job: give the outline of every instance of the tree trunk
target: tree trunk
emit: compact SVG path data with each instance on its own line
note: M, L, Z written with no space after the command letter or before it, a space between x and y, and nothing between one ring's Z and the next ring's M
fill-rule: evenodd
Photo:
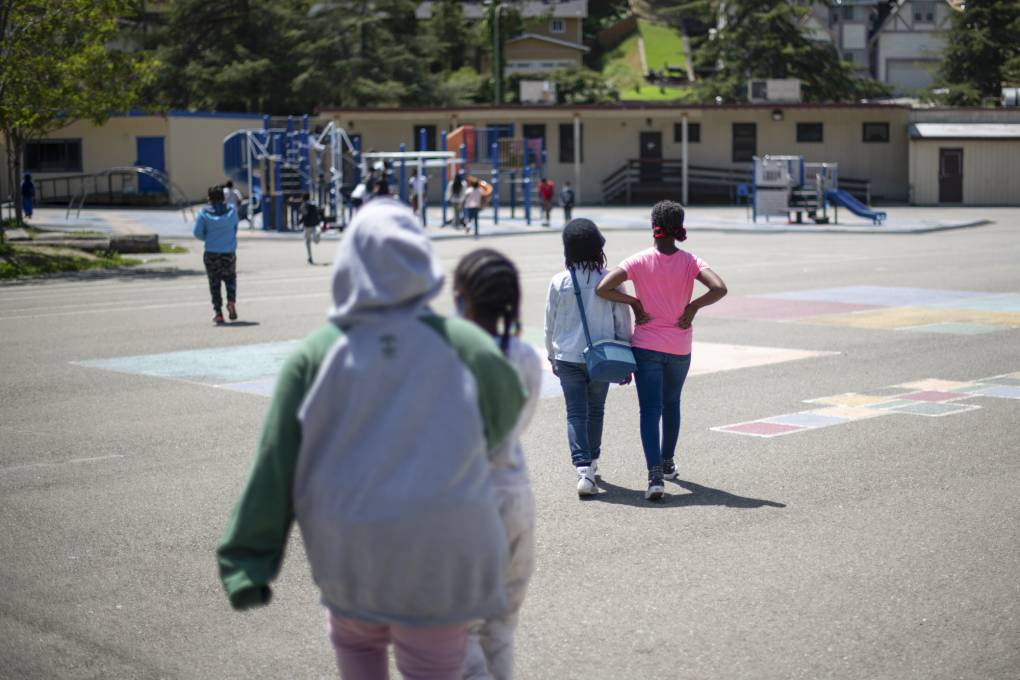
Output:
M23 167L22 163L24 148L24 140L19 133L13 131L8 137L8 153L13 155L13 172L12 184L15 191L15 224L19 227L23 225L23 211L21 197L20 185L23 173Z

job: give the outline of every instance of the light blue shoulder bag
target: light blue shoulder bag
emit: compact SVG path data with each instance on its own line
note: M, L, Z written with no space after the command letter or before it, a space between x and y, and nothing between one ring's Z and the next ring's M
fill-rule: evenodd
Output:
M590 379L594 381L621 383L636 371L636 362L629 343L613 339L593 343L591 337L575 269L570 267L570 272L587 344L583 354Z

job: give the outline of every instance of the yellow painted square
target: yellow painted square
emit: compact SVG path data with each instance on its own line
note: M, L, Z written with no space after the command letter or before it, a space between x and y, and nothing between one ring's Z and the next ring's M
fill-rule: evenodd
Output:
M823 315L794 320L793 323L802 323L876 329L892 329L943 323L971 323L1007 326L1013 328L1020 327L1020 313L987 312L978 310L964 310L917 307L894 307L875 310L867 310L845 314Z
M974 384L971 382L963 382L933 379L927 379L918 381L896 385L896 387L901 387L916 390L946 391L968 386Z
M880 416L889 414L882 410L848 406L834 406L830 407L811 411L811 413L819 415L846 418L853 420L858 420Z
M860 407L883 402L889 401L895 397L888 396L870 395L855 393L846 393L842 394L806 400L806 403L815 403L839 407Z

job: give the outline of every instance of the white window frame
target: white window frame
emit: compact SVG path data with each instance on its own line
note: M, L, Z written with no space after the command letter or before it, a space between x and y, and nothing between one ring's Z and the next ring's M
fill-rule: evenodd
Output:
M566 25L563 19L555 19L551 19L549 27L550 33L559 34L566 32Z

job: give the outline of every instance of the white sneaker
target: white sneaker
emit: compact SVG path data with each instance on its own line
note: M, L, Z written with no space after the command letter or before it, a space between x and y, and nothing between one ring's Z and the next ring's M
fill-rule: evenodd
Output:
M579 496L588 496L597 494L597 488L592 468L588 466L576 468L578 480L577 483L577 492Z
M598 475L598 460L593 460L590 465L591 475L594 480Z

